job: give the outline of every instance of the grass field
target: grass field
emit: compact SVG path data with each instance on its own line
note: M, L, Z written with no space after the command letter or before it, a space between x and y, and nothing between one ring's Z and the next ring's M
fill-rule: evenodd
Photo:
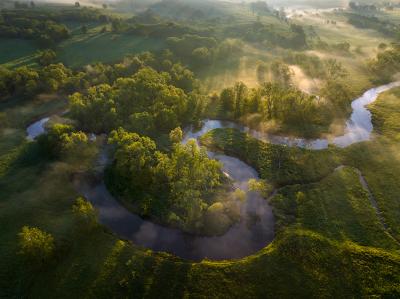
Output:
M114 34L110 32L101 33L103 26L93 23L86 24L88 28L88 32L84 34L81 30L82 23L71 22L66 24L71 31L72 35L71 37L57 46L56 50L57 56L57 60L69 67L76 68L82 67L95 62L114 63L120 62L127 54L135 54L146 51L156 52L164 48L164 41L161 39L150 38L125 34ZM6 39L2 38L0 41L0 65L11 68L22 66L37 66L38 53L41 49L36 46L33 42L27 40L17 39Z
M39 49L32 41L20 39L0 38L0 65L10 68L13 68L26 65L31 66L36 64L37 52Z
M108 33L101 33L82 34L78 34L74 36L60 45L60 49L57 51L58 57L66 66L73 67L78 67L97 62L114 63L121 61L123 57L129 54L136 54L145 51L157 51L163 48L164 42L161 40L130 35L124 35ZM98 51L100 49L103 51Z

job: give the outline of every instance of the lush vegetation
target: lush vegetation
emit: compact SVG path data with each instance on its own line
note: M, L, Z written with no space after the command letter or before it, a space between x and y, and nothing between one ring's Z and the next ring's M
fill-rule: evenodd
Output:
M350 100L374 84L390 81L399 70L399 48L396 42L398 11L396 5L352 3L348 11L324 12L302 12L289 18L283 9L278 11L262 2L242 3L191 0L187 1L164 1L154 4L137 1L138 11L132 11L131 1L97 9L85 8L84 4L52 6L20 3L15 6L5 1L0 4L0 61L5 63L0 69L0 276L0 298L116 298L235 298L396 298L400 296L400 205L399 201L400 153L400 94L398 88L383 94L370 107L374 125L374 139L341 149L330 146L327 150L314 151L265 143L233 129L215 129L201 138L202 146L239 158L256 169L262 180L249 182L250 188L261 191L272 207L275 218L275 240L260 251L240 260L191 262L166 253L155 252L119 238L108 228L100 224L102 214L85 198L75 190L75 183L84 176L89 184L98 182L98 155L108 148L110 161L104 179L109 190L129 210L158 223L196 234L220 235L240 219L238 203L245 199L222 172L220 163L207 157L206 150L192 141L182 145L183 128L197 125L206 117L233 120L267 132L301 136L313 136L340 131L350 111ZM26 140L26 126L42 117L51 115L46 134L33 141ZM316 87L309 89L303 87L315 79ZM360 174L366 180L369 190L360 182ZM89 133L105 133L95 139ZM206 80L218 83L209 87Z
M57 43L69 37L69 32L66 26L49 19L42 19L32 16L26 14L22 17L19 11L6 11L1 13L0 18L0 37L6 37L21 38L32 39L38 42L43 47L48 47L53 46Z
M369 64L370 69L376 81L385 82L389 81L392 77L392 76L400 70L400 46L394 43L393 47L386 50L378 54L376 58L372 60Z
M237 217L235 207L229 207L229 198L223 198L229 194L222 189L224 181L220 163L208 158L205 148L199 148L194 141L190 141L185 145L180 145L179 134L172 134L178 142L174 144L170 154L159 152L154 141L147 137L142 137L134 133L129 133L123 130L112 131L108 142L116 146L113 164L108 172L108 186L137 212L143 215L173 226L177 226L191 232L215 234L225 230ZM215 217L220 223L211 228L208 222Z
M360 28L364 28L373 29L378 31L386 35L388 35L394 37L399 37L400 27L395 24L392 23L387 21L384 21L374 16L367 16L349 13L349 14L345 15L348 17L348 22L352 25Z
M187 94L181 89L171 85L172 79L170 75L164 72L160 73L150 68L142 68L130 78L118 78L112 86L105 84L94 86L88 89L87 94L75 93L70 98L71 115L78 121L80 127L88 131L97 133L108 132L120 126L124 127L142 134L151 135L157 132L163 132L167 133L174 128L198 120L202 104L199 100L199 96L193 93ZM186 85L185 78L182 78L183 84Z
M274 72L282 79L276 80L281 83L271 83L267 82L256 88L249 88L243 83L238 83L233 87L222 90L219 96L213 98L212 105L217 107L217 117L225 119L239 120L253 128L261 129L265 128L277 132L288 132L295 135L312 136L318 135L322 132L327 132L330 125L335 117L342 115L349 110L349 104L352 94L348 87L344 84L336 80L327 81L322 93L326 100L322 101L318 97L306 94L294 87L290 86L290 80L285 71L278 70Z

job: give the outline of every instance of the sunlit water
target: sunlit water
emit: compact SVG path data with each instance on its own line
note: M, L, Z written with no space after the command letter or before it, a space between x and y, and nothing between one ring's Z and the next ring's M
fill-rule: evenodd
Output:
M258 173L251 167L238 159L224 155L208 152L209 156L223 163L223 172L234 181L234 186L243 190L247 193L248 198L241 206L241 220L233 226L222 236L206 237L191 235L176 229L168 228L143 219L127 210L110 194L103 183L90 184L90 180L78 177L73 181L79 192L92 202L99 212L99 221L121 237L129 240L138 245L157 251L165 251L187 259L196 260L207 258L217 260L239 258L250 255L261 249L271 242L274 236L274 218L268 202L255 192L248 191L248 179L258 179ZM365 106L375 101L379 94L396 86L400 86L400 81L390 84L368 90L359 98L352 102L353 113L347 122L345 134L334 138L332 140L322 139L311 140L272 135L256 131L235 123L216 120L205 120L200 130L195 131L190 128L186 130L183 142L187 142L190 139L197 139L211 130L218 128L234 128L247 133L258 139L272 143L318 150L327 148L330 143L340 147L345 147L357 142L369 140L373 129L370 113ZM49 118L45 118L34 123L27 128L28 139L32 140L45 132L45 125ZM99 157L99 168L103 169L108 160L104 151Z

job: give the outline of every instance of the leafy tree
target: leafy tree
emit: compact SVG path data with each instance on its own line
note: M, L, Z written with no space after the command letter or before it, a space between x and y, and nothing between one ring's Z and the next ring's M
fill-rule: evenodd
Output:
M51 92L55 92L62 88L67 84L68 80L71 75L71 71L67 68L61 63L57 63L59 64L52 64L47 66L42 69L41 74L41 82L44 90L47 91Z
M275 81L280 84L284 86L288 86L291 84L291 80L292 74L289 67L284 63L280 61L276 61L271 64L270 69Z
M209 159L205 148L199 148L194 140L190 141L185 145L176 142L170 154L158 152L155 144L149 137L142 137L134 133L129 133L122 129L112 132L109 139L110 143L116 146L113 164L111 168L108 183L112 189L132 201L140 210L141 214L155 216L165 220L172 220L188 230L197 229L213 195L220 186L222 181L221 165L217 161ZM174 141L181 137L182 131L177 127L171 134Z
M183 90L176 87L170 84L171 78L168 73L160 73L149 67L143 67L131 77L117 79L112 86L105 84L100 85L89 88L86 94L76 93L70 97L71 114L78 122L80 127L93 132L108 132L121 126L137 131L142 134L149 135L156 131L160 132L168 132L172 129L192 119L193 115L188 114L188 112L195 113L198 111L189 110L188 103L192 100L192 96L188 97Z
M36 227L32 227L24 226L21 231L18 235L19 239L20 254L30 259L36 260L42 262L42 263L51 257L54 252L55 247L54 243L54 239L50 234L43 231Z
M174 64L171 68L169 74L170 72L171 80L172 84L177 87L182 89L186 92L190 92L191 91L195 88L197 83L196 83L193 72L179 64Z
M328 80L335 80L346 77L347 76L347 72L344 68L341 63L334 59L330 59L328 60L327 60L325 64L326 64L327 74Z
M256 72L257 79L260 84L266 81L265 76L268 71L268 67L263 63L262 62L257 65Z
M40 53L39 61L39 64L43 66L47 66L55 62L56 58L56 54L53 50L49 49L45 50Z
M146 186L150 186L153 182L152 169L156 162L155 151L156 153L156 146L153 140L147 137L142 137L135 133L131 133L127 132L121 128L111 132L109 139L109 143L117 146L117 147L114 157L113 174L115 178L121 185L125 187L131 192L136 192L137 190L141 190Z
M245 102L247 98L248 94L248 90L246 85L242 82L237 82L234 87L235 99L235 108L234 117L237 118L241 117L244 113Z
M39 135L38 142L43 150L53 158L82 155L84 147L87 145L88 141L87 135L82 132L74 132L72 125L56 124L47 129L47 134Z
M220 113L221 115L225 115L230 112L234 110L235 104L235 96L233 88L227 88L223 90L222 91L220 95L220 103L221 101L220 109Z
M343 110L346 111L351 108L349 104L354 95L351 91L350 87L345 84L340 82L337 80L328 80L325 85L321 91L321 95L336 107L338 107Z
M99 85L89 88L86 95L79 93L72 94L69 99L71 111L71 115L78 121L79 127L81 127L85 130L99 133L108 131L116 126L117 126L117 114L114 100L113 102L114 91L110 85L106 84Z
M176 127L178 128L173 129L169 134L170 141L173 143L180 143L182 141L183 137L183 133L181 128L180 127Z
M80 224L83 224L86 228L90 229L96 226L97 224L97 219L98 215L97 212L90 202L86 200L86 199L82 197L78 197L75 202L72 208L73 213L74 213L79 220Z

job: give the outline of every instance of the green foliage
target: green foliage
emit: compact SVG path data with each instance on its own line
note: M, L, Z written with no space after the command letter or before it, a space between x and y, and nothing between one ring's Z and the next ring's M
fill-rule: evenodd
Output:
M260 193L264 198L268 198L272 191L273 191L273 187L264 180L260 180L252 179L248 181L249 189L251 191L256 191Z
M394 44L392 47L382 52L378 53L376 58L369 62L369 67L372 75L375 81L380 82L387 82L391 80L392 76L400 70L400 45Z
M237 24L230 26L225 29L224 35L235 38L239 38L251 43L262 43L268 46L279 46L285 48L301 49L307 47L307 38L302 26L296 24L292 24L289 26L285 26L283 30L274 24L266 24L259 21L242 24Z
M258 140L246 134L233 129L216 129L209 132L201 138L201 143L209 148L220 150L229 155L235 156L251 165L257 170L261 177L276 186L280 186L290 184L313 182L322 178L331 172L338 164L337 157L334 152L329 150L313 151L297 148L290 148L286 146L276 145Z
M350 108L349 102L353 99L355 94L353 93L348 85L337 80L328 80L324 86L321 91L321 96L328 100L332 104L334 109L337 109L338 112L342 111L345 112L350 112Z
M47 129L47 134L39 135L38 142L44 152L48 154L50 157L57 158L65 158L69 156L72 157L79 155L83 155L84 151L88 144L88 138L86 134L82 132L77 132L73 131L73 127L70 125L56 124Z
M393 23L389 21L384 20L375 16L365 15L353 13L346 13L345 15L347 18L348 23L358 28L373 29L386 35L392 37L398 37L400 26Z
M282 85L273 83L265 83L257 88L249 89L242 83L238 83L233 87L222 90L219 99L219 117L229 119L245 120L249 118L253 115L257 115L257 123L249 124L256 127L262 122L273 121L277 121L281 126L283 131L287 131L308 136L314 135L324 129L328 128L335 115L335 111L330 109L327 102L318 101L316 97L308 95L293 87L286 87ZM289 80L287 67L283 67L277 66L279 75L283 81Z
M176 127L178 128L173 129L169 134L170 141L173 143L180 143L182 141L183 137L183 133L181 128L180 127Z
M39 64L43 66L47 66L53 63L55 63L56 57L57 57L56 53L52 50L50 49L49 49L42 51L40 54L39 60Z
M167 44L172 53L182 61L195 68L198 69L204 68L216 62L231 62L238 58L243 53L243 43L237 39L226 39L218 43L215 37L205 37L197 35L190 35L188 34L181 37L171 37L167 39Z
M400 121L399 123L400 115L400 107L399 103L400 95L400 88L397 88L385 93L379 97L377 101L370 105L369 109L371 110L372 114L372 118L374 126L374 130L379 133L391 138L395 141L400 141Z
M183 90L176 87L170 84L171 78L168 73L162 72L158 72L148 67L141 69L130 78L118 78L113 85L103 84L89 88L86 94L76 93L70 97L71 114L78 122L80 127L93 132L108 132L122 125L124 127L143 134L150 135L156 132L168 132L174 128L193 120L194 116L199 117L196 114L196 106L201 104L192 101L193 94L188 97ZM195 104L195 106L188 108L188 103Z
M39 261L43 263L53 255L55 247L54 244L54 238L49 234L35 227L24 226L21 231L18 235L19 239L20 252L19 253L28 258Z
M305 73L309 76L313 78L322 78L326 77L325 68L323 61L319 57L315 55L308 55L304 53L300 52L292 53L294 52L290 52L284 55L284 59L287 63L292 64L299 65Z
M291 77L292 75L288 65L280 61L275 61L270 65L270 70L274 79L274 81L283 86L288 87L291 83Z
M75 82L77 78L73 76L72 71L59 62L58 64L52 64L45 66L39 70L33 68L23 67L16 68L15 70L9 70L0 68L0 77L1 81L0 86L0 96L6 98L12 96L20 96L31 97L42 92L55 92L68 89L75 89L80 86Z
M171 154L165 154L157 151L155 143L149 137L141 137L134 133L129 133L120 128L118 131L113 131L109 139L110 143L116 145L116 150L113 164L109 172L109 186L122 196L124 200L138 207L141 214L157 218L165 222L173 221L169 224L177 225L189 231L201 230L204 225L202 218L209 204L213 203L213 198L222 183L221 165L217 161L209 159L205 149L199 148L194 141L189 141L185 146L175 142ZM173 132L182 135L179 128Z
M55 21L50 18L39 18L34 14L29 14L25 13L21 15L21 13L17 11L9 11L5 10L1 12L0 25L0 36L5 37L23 37L29 39L33 39L39 43L42 47L51 47L63 40L69 37L69 32L66 26Z
M72 206L72 210L78 219L79 223L79 228L83 226L88 229L92 229L93 227L97 226L98 222L97 223L98 214L97 212L89 201L82 197L78 197L75 201L74 205Z
M135 133L129 133L121 128L116 131L112 131L109 138L109 143L117 145L117 147L114 157L113 173L118 177L112 179L120 185L119 189L123 188L128 190L130 194L149 187L153 182L153 176L152 169L156 163L156 155L155 157L156 147L154 141L147 137L141 137Z

